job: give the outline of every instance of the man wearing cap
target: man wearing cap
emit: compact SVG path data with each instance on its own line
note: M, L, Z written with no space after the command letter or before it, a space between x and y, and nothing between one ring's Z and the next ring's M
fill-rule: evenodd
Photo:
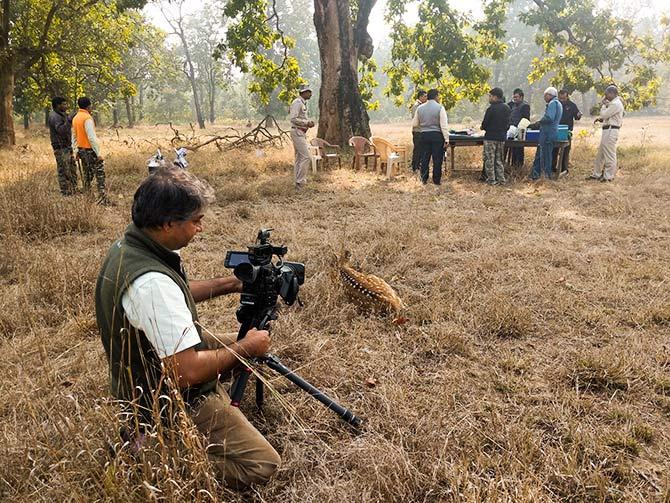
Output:
M558 136L558 128L562 115L562 106L557 97L559 93L555 87L550 87L545 90L544 95L545 102L547 103L545 113L539 121L529 126L532 129L537 129L539 126L540 132L537 149L530 178L531 182L540 179L542 170L544 170L546 179L550 180L552 175L553 159L553 152L554 144Z
M619 133L622 124L624 112L624 106L622 101L618 95L618 90L616 86L609 86L606 90L602 108L599 116L595 119L595 123L602 123L602 134L593 172L588 178L605 182L611 182L614 178L617 171L617 154L616 150Z
M307 173L311 163L309 150L309 146L306 139L306 133L308 129L314 127L315 123L307 118L307 101L312 97L312 88L308 85L301 85L299 89L299 97L294 100L290 107L291 138L294 146L295 158L295 164L294 168L295 176L296 189L299 190L303 188L307 181Z

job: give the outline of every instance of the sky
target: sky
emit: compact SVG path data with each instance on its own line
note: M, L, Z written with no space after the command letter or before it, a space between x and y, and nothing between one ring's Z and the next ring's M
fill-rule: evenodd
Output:
M625 16L637 15L644 16L651 14L656 14L660 17L661 13L670 14L670 0L599 0L600 6L613 8ZM384 22L384 12L386 5L386 0L378 0L372 12L368 29L377 47L388 35L390 30L388 25ZM482 0L451 0L451 4L460 10L472 13L476 17L482 14ZM149 3L144 10L150 20L158 26L168 31L169 29L156 3ZM194 12L201 8L205 0L188 0L183 9L184 13ZM409 7L406 22L411 23L417 19L414 8Z

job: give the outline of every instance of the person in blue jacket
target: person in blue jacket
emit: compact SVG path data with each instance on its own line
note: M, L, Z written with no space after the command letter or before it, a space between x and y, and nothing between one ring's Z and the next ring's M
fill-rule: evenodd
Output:
M560 123L563 111L563 107L558 99L558 90L554 87L548 87L544 93L544 98L547 103L544 116L537 122L529 126L530 129L540 129L537 151L530 176L530 180L534 181L539 179L543 170L547 179L551 179L553 163L553 149L558 137L558 127Z

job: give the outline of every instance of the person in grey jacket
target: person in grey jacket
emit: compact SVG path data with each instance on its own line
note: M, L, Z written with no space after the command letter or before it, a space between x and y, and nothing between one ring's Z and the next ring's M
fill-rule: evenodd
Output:
M449 143L448 120L446 110L439 102L439 93L437 89L432 89L427 92L428 101L417 108L413 121L413 128L419 127L421 135L421 183L426 184L428 180L430 159L433 159L433 173L432 178L435 185L441 185L442 165L444 160L446 147Z
M73 154L71 142L71 120L67 114L67 102L65 98L56 96L52 100L52 111L50 111L48 118L48 123L50 135L50 139L56 160L57 170L57 176L60 189L62 195L67 196L71 195L76 192L77 182L76 166Z

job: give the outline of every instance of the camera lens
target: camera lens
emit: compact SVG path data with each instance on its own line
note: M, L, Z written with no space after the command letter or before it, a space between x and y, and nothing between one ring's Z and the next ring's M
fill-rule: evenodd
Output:
M248 283L252 283L256 280L260 268L249 263L241 263L234 268L234 275L243 282Z

